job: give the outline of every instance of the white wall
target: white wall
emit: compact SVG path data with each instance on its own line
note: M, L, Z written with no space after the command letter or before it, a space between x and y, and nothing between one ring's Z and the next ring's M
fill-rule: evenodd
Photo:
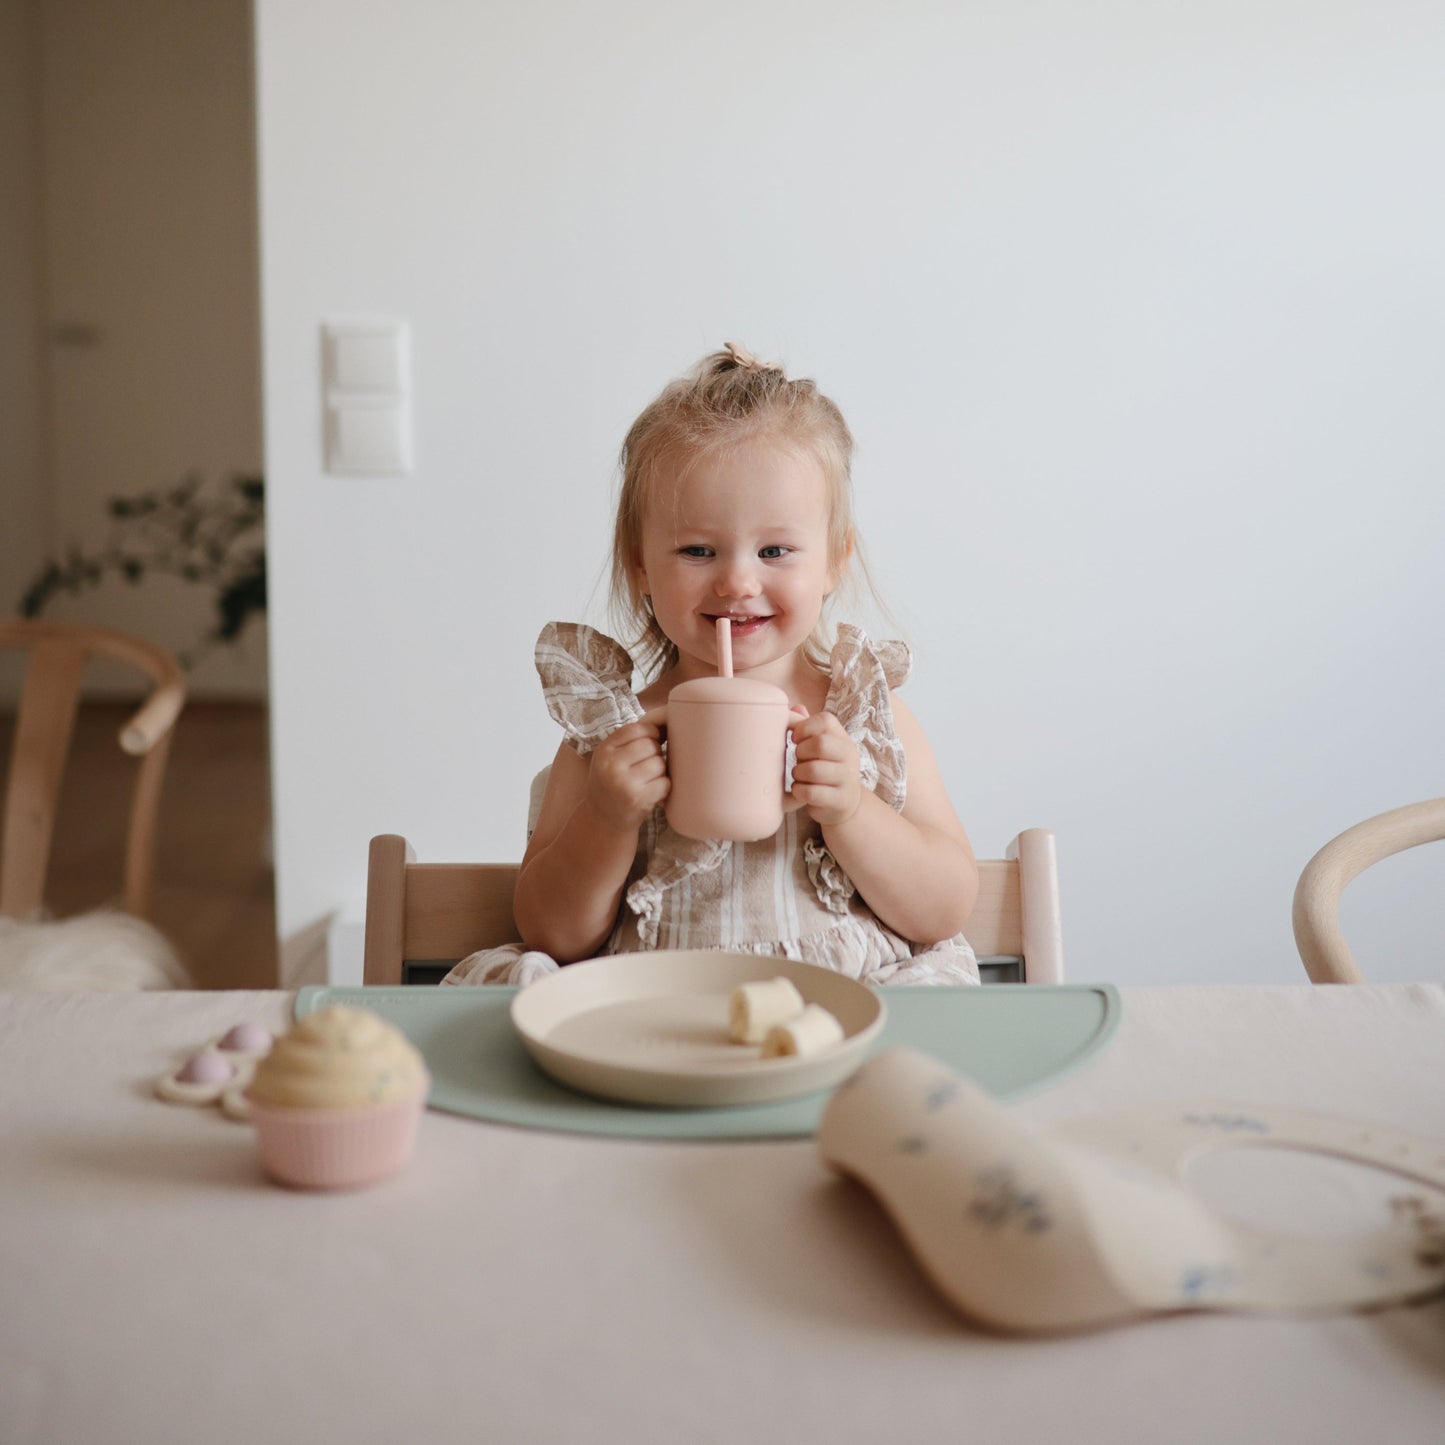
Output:
M1445 11L1401 0L838 4L490 3L257 0L279 913L287 936L362 904L367 837L400 830L429 858L517 857L529 778L555 748L530 663L542 621L597 612L616 447L631 418L665 380L728 337L820 379L856 428L859 508L881 586L919 654L909 697L940 753L955 802L982 853L1037 823L1058 830L1070 976L1125 981L1303 981L1288 925L1292 886L1314 848L1359 817L1441 791L1445 702L1440 670L1445 517L1445 211L1440 198ZM407 481L336 479L321 472L318 326L355 312L409 317L414 329L417 469ZM1378 980L1440 974L1439 850L1357 883L1345 918L1368 972Z

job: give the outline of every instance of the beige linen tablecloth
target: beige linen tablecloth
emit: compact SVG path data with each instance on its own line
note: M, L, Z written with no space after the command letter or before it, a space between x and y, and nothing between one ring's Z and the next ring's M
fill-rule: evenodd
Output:
M414 1441L861 1442L1437 1442L1445 1438L1445 1304L1306 1321L1190 1315L1049 1341L996 1338L968 1326L933 1293L867 1193L828 1174L808 1142L658 1144L530 1132L430 1112L408 1172L370 1191L323 1196L288 1192L263 1180L247 1127L153 1098L153 1078L242 1018L283 1027L289 994L0 995L0 1441L201 1445ZM1015 1108L1033 1123L1156 1100L1206 1100L1330 1111L1445 1138L1445 987L1124 989L1124 1022L1113 1045L1087 1069Z

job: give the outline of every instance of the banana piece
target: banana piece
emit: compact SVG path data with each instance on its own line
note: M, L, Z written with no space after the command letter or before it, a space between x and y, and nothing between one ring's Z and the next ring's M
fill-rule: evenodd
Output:
M842 1042L844 1035L843 1027L835 1016L818 1004L808 1004L800 1015L788 1022L778 1024L769 1029L763 1040L761 1057L766 1058L803 1055L816 1053Z
M771 1027L790 1021L803 1013L805 1007L803 998L791 981L784 977L746 983L734 989L730 997L729 1010L729 1039L736 1043L756 1044L762 1041Z

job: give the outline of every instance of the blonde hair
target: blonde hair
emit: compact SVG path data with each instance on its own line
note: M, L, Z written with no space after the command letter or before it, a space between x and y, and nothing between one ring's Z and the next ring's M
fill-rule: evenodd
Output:
M697 460L761 438L805 450L818 461L826 482L828 502L828 563L840 590L855 568L866 578L866 566L858 552L854 533L851 488L852 436L838 407L810 379L789 379L779 364L759 361L738 344L706 357L691 373L670 383L633 423L620 452L621 481L614 530L610 594L612 620L648 681L654 679L677 661L677 649L658 624L649 599L639 589L636 570L641 551L644 518L660 473L670 467L682 474ZM822 619L804 646L804 654L813 665L826 672L828 649Z

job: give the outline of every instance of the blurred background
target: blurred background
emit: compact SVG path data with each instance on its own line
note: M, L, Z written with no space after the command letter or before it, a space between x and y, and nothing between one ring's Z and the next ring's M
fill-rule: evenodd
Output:
M153 917L203 986L274 986L278 961L271 857L255 107L251 4L228 0L157 4L155 0L0 0L0 466L5 510L0 535L0 612L117 627L177 653L188 667L190 699L177 727L163 796ZM115 745L136 674L93 665L57 819L47 904L60 917L114 901L133 763ZM22 659L0 652L0 759L7 756Z
M1058 832L1068 976L1126 982L1303 982L1288 923L1293 883L1315 849L1352 822L1442 788L1445 519L1445 204L1434 181L1445 161L1445 11L1405 0L1099 0L733 3L405 0L0 0L0 274L5 527L0 530L0 598L16 609L49 567L104 553L118 525L113 499L150 498L154 556L187 509L232 538L209 574L54 582L45 611L133 628L194 657L166 799L156 921L180 934L203 982L358 980L367 838L402 831L425 859L512 859L521 853L529 779L556 748L530 663L536 631L552 616L600 621L616 451L629 422L665 381L729 338L820 381L855 429L858 515L878 585L918 661L908 689L979 853L994 855L1028 825ZM329 469L323 327L400 323L410 346L402 419L412 455L400 474ZM1367 977L1437 977L1444 912L1436 847L1373 868L1345 895L1344 924ZM256 605L255 526L231 512L264 477L264 606ZM167 912L166 888L214 899Z

